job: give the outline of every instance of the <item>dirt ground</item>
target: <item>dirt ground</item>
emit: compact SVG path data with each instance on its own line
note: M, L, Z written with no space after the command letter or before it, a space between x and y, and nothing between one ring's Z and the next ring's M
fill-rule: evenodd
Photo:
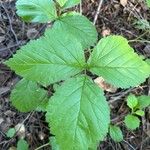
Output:
M0 0L0 150L7 150L11 147L15 147L18 140L18 135L12 138L7 138L6 133L9 128L14 127L19 124L23 122L25 129L25 138L29 144L31 150L35 149L42 145L46 144L49 140L50 133L45 118L44 113L40 112L21 113L16 110L11 104L9 100L10 93L14 86L21 78L18 76L2 63L11 57L16 51L22 45L26 44L29 40L37 38L42 35L46 28L47 24L24 23L16 14L15 4L15 0ZM119 0L104 0L102 5L97 19L96 26L100 38L108 34L114 34L121 35L125 37L130 40L146 40L150 41L150 33L145 30L140 29L136 27L135 22L140 19L145 19L150 22L150 9L145 5L144 0L128 0L128 2L125 6L121 5ZM106 92L106 96L108 100L111 107L111 117L113 122L119 124L123 132L124 136L124 140L120 143L115 143L108 135L104 142L101 142L98 149L105 150L150 150L150 108L145 109L146 115L141 118L141 124L140 128L133 132L126 129L123 122L123 118L129 111L126 105L125 98L129 93L133 93L137 95L141 95L143 94L150 95L150 83L148 79L147 81L138 87L127 89L117 89L117 91L113 93L109 92ZM87 0L82 2L82 10L83 14L89 18L93 22L98 6L100 0ZM139 55L144 55L145 59L150 57L150 43L142 42L134 42L130 42L131 45ZM50 149L50 147L45 147L41 149L43 150ZM79 7L75 7L74 10L79 10Z

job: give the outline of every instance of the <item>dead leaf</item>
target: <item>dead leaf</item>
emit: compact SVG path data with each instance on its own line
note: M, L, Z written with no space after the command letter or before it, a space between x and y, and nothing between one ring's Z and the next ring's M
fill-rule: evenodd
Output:
M102 32L102 36L105 37L111 34L111 30L108 28L103 28Z
M109 92L114 93L117 91L117 88L112 85L108 83L106 83L106 81L101 77L99 77L94 80L94 81L98 86L104 90Z
M120 0L120 3L124 8L127 4L128 0Z
M22 139L25 138L25 128L24 124L20 123L18 123L15 127L15 129L17 133L17 134L21 140Z

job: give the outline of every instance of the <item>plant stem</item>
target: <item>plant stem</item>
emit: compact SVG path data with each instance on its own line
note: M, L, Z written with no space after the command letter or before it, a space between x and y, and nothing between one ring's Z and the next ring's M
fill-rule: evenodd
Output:
M43 145L35 149L35 150L39 150L50 145L50 143L47 143Z
M146 40L138 40L134 39L136 40L129 40L130 43L135 42L148 43L150 44L150 41Z

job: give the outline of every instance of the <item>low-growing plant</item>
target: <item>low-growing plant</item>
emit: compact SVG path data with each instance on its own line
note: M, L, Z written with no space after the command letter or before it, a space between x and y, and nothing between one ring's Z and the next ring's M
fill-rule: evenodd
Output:
M81 150L96 149L100 140L101 142L108 132L110 121L110 110L102 89L97 86L88 75L89 71L97 76L101 76L109 83L117 87L126 88L136 86L145 81L146 78L149 77L150 71L149 65L140 58L128 44L128 40L121 36L116 35L112 35L101 39L95 47L97 40L97 32L94 25L84 16L76 12L65 11L69 8L79 3L79 0L26 0L18 0L16 4L17 10L17 14L26 21L31 22L41 22L39 23L53 22L52 27L47 29L42 37L36 40L31 41L20 49L12 58L5 62L10 68L23 78L16 86L12 92L10 98L13 105L19 110L23 112L28 112L39 108L46 111L46 119L49 124L51 133L55 136L55 141L58 145L57 149L64 150ZM55 87L56 91L49 99L46 89L46 87L53 84L56 85L57 82L61 84ZM89 49L88 53L83 50ZM91 46L95 46L94 48L90 50ZM115 127L115 131L119 129Z
M145 115L145 112L142 110L150 105L150 96L145 96L143 95L138 97L134 97L136 96L132 94L128 96L127 100L127 104L130 109L131 109L131 113L126 116L124 121L126 126L127 126L128 129L133 130L134 130L139 127L140 123L140 121L139 117L141 117Z

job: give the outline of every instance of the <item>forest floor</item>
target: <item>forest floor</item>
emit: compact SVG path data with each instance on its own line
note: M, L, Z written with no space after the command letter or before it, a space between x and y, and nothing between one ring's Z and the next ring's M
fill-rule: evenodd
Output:
M20 47L25 44L32 39L36 39L42 35L48 25L46 24L25 23L16 15L15 0L0 0L0 71L0 139L0 150L7 150L10 148L15 149L18 138L18 134L12 138L7 138L6 133L10 127L15 127L20 123L24 125L25 130L24 129L25 138L29 144L31 150L33 150L44 144L48 143L50 134L47 123L45 121L45 113L41 112L20 113L11 105L9 97L10 97L10 93L14 86L20 79L16 74L3 64L3 62L11 57L16 51ZM150 22L150 10L145 4L143 0L127 0L127 5L126 2L121 4L119 0L104 0L101 6L100 11L98 17L96 21L96 27L99 34L99 39L102 37L110 34L121 35L130 40L135 40L129 43L135 50L139 55L142 55L146 58L150 57L150 42L144 42L145 40L150 41L150 34L142 23L143 30L138 26L138 22L142 19L144 19ZM139 86L134 88L126 89L118 89L114 92L105 92L108 101L111 107L111 116L112 120L120 126L123 132L124 137L123 141L119 143L115 143L108 135L104 142L100 142L99 150L150 150L150 108L145 109L146 115L141 118L141 124L139 129L132 131L127 130L123 122L123 118L129 111L126 105L126 101L125 100L128 94L133 93L137 95L143 95L141 94L150 95L150 90L149 79L146 82ZM82 2L82 9L83 14L89 18L93 23L95 16L99 3L99 0L87 0ZM77 7L73 8L78 11L81 9L78 5ZM44 147L43 150L50 149L50 147Z

